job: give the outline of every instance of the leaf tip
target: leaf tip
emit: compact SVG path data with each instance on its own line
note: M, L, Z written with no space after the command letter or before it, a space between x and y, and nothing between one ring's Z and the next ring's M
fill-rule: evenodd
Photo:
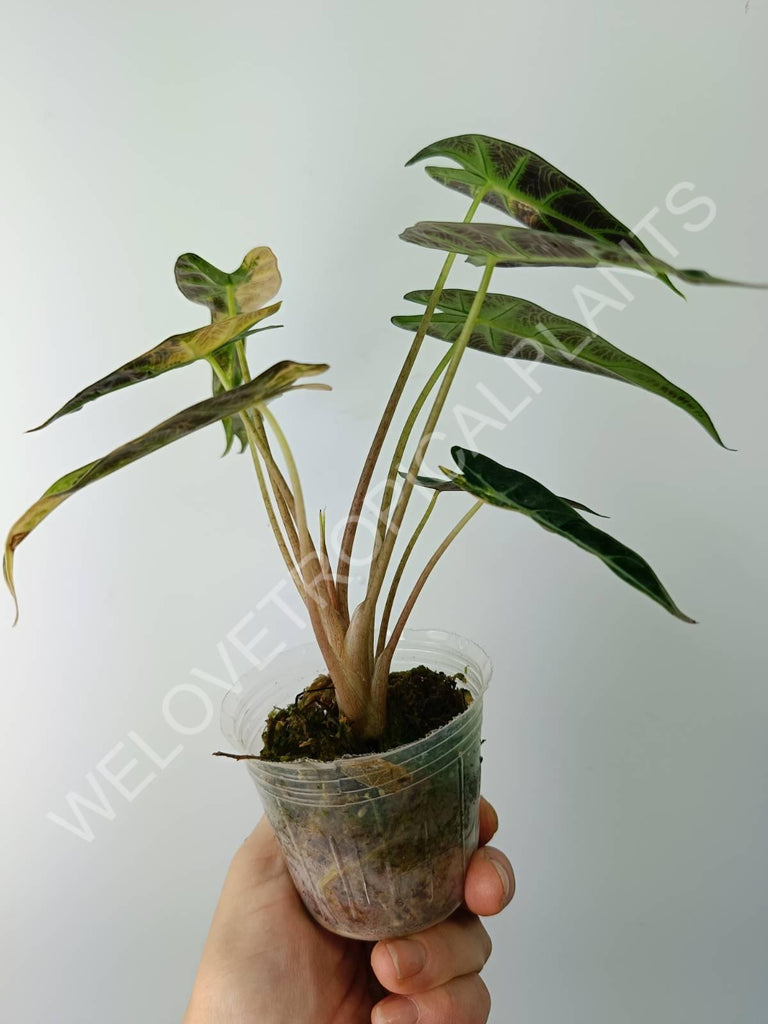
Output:
M13 628L18 624L19 618L19 604L14 582L13 577L12 553L7 550L3 558L3 576L14 605L14 618L12 624Z
M413 165L426 157L429 146L420 150L414 155L405 162L405 167L409 167Z
M51 423L54 417L52 417L35 427L27 429L24 433L27 434L31 434L40 431Z
M670 288L671 291L680 297L685 301L687 301L687 297L684 292L681 291L670 278L667 274L661 273L663 274L659 274L659 279Z

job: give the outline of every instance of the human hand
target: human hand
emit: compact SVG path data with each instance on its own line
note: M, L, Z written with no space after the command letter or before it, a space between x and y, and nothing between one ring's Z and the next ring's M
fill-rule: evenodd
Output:
M324 930L308 914L293 884L269 822L264 818L238 851L232 863L213 920L183 1024L416 1024L486 1024L490 1008L490 995L479 975L491 952L491 940L477 917L498 914L511 901L515 886L513 870L502 852L486 846L498 827L497 815L487 800L480 801L480 849L472 856L465 881L465 906L447 920L409 938L371 944L343 938Z

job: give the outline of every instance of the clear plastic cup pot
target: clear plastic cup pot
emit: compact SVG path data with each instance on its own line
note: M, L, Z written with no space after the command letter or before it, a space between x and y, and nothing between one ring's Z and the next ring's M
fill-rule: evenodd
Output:
M406 630L392 662L393 671L424 665L452 676L460 672L473 700L464 712L424 738L382 753L345 757L329 762L306 760L289 762L243 761L255 783L299 894L312 917L331 932L361 940L378 940L414 933L444 920L461 905L467 863L477 846L481 764L480 748L483 696L491 677L491 661L476 644L461 637L436 630ZM325 669L317 647L311 644L283 652L264 669L248 673L225 699L222 711L222 731L239 753L258 754L267 716L272 707L287 705Z

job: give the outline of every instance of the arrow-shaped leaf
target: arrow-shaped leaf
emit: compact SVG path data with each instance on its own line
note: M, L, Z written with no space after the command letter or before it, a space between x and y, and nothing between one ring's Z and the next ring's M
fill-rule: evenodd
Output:
M491 223L433 222L426 221L409 227L400 236L403 240L430 248L465 254L472 265L485 266L491 259L500 267L540 266L581 267L613 266L637 270L655 275L661 272L672 274L691 284L727 285L762 289L768 286L713 277L703 270L679 269L652 255L641 255L626 245L616 245L594 239L548 233L536 230Z
M624 243L640 254L650 255L648 249L636 235L597 201L595 197L575 181L535 153L518 145L480 134L467 134L444 139L427 146L408 161L408 165L434 157L453 159L461 168L430 166L424 168L430 177L449 188L472 197L481 192L483 202L537 230L587 237L616 244ZM659 277L675 291L675 286L660 272Z
M460 473L444 469L445 474L462 489L492 505L526 514L545 529L558 534L601 559L613 573L660 604L672 614L686 622L694 622L678 608L648 563L639 555L606 533L593 526L564 500L527 475L504 466L483 455L455 446L451 451Z
M180 290L190 301L208 306L214 319L239 313L254 312L275 296L281 286L281 278L275 255L269 247L261 246L250 250L236 270L228 273L220 270L193 252L184 254L177 259L175 266L175 279Z
M168 337L153 348L82 390L35 430L39 430L65 415L76 411L100 397L191 363L199 359L208 357L224 346L251 333L255 324L276 312L280 307L280 302L271 306L251 312L220 319L205 327Z
M719 444L723 443L708 414L693 397L646 364L617 348L579 323L557 315L528 300L497 293L488 293L485 298L468 343L471 348L498 356L538 361L546 364L566 367L623 381L666 399L691 415ZM462 289L447 289L442 292L438 304L439 312L434 313L427 329L430 335L452 344L458 338L474 298L474 292ZM392 322L403 329L415 331L421 323L422 316L394 316ZM426 306L432 292L427 290L409 292L404 298Z
M175 265L175 278L180 291L191 301L208 306L213 322L226 316L254 312L275 296L281 286L281 277L274 252L265 245L249 250L238 268L232 272L222 271L194 253L187 253L178 258ZM233 388L244 382L233 344L210 356ZM245 427L240 416L222 420L226 441L225 454L230 450L234 437L239 437L242 452L247 444ZM212 371L212 391L214 396L222 393L224 389L217 373Z
M320 385L298 384L300 378L321 373L328 369L327 364L308 364L283 361L273 366L247 384L196 404L176 414L137 438L119 447L105 456L69 473L58 480L11 527L6 542L3 563L4 576L15 602L16 598L13 576L13 562L15 549L53 510L69 497L85 487L150 454L214 422L241 412L257 404L268 401L289 390Z
M423 476L417 476L415 479L416 484L422 487L440 492L461 492L465 490L455 479L451 478L446 479ZM602 514L598 513L587 506L577 501L563 497L559 499L565 502L573 508L601 518L610 518ZM407 477L407 473L401 471L399 474L402 477Z
M468 134L444 139L427 146L409 160L406 166L433 157L448 157L462 166L463 172L451 167L428 166L424 169L434 179L452 189L471 196L483 191L482 201L529 226L558 233L588 236L615 243L627 240L637 251L646 252L645 246L627 227L610 213L583 187L537 154L521 146L484 135Z

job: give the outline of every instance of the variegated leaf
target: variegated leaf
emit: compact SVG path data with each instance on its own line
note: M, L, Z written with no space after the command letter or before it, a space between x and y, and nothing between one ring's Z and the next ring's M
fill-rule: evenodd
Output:
M460 472L443 469L447 476L463 490L492 505L527 515L546 530L556 533L599 558L616 575L657 602L677 618L690 623L695 622L678 608L648 563L636 553L587 521L567 502L527 475L502 465L481 454L456 446L451 451Z
M297 388L317 386L298 383L302 377L317 375L328 369L327 364L309 364L283 361L273 366L247 384L196 404L176 414L137 438L121 446L105 456L69 473L55 482L11 527L6 542L3 563L4 577L12 595L16 599L13 575L14 552L20 543L62 502L85 487L150 454L204 427Z
M207 358L233 341L254 333L252 329L257 323L276 312L280 307L280 302L270 306L254 311L220 319L205 327L168 337L153 348L82 390L35 430L39 430L65 415L76 411L98 398L132 385L155 377L174 369L185 366L201 358Z
M724 285L762 289L768 286L714 277L703 270L679 269L652 255L642 256L629 247L584 237L560 235L536 230L491 223L431 222L418 222L399 235L403 240L429 248L465 254L469 263L484 267L491 259L499 267L545 266L550 267L586 267L611 266L640 271L654 275L663 272L672 274L690 284Z
M175 278L180 291L191 301L208 306L213 322L225 316L254 312L275 296L281 286L281 278L275 255L269 247L262 246L249 250L238 269L230 273L222 271L194 253L188 253L179 257L175 266ZM237 387L244 382L233 345L219 351L211 357L232 387ZM240 417L222 419L226 440L225 455L229 452L235 436L240 440L242 452L246 445L245 428ZM216 371L212 375L212 391L215 396L224 390Z
M208 306L214 319L239 313L254 312L272 299L277 293L281 284L281 278L274 253L267 246L260 246L249 251L238 268L232 272L223 272L194 253L184 254L177 259L175 266L175 278L180 291L191 301Z
M444 139L425 147L409 161L408 165L434 157L443 157L456 161L462 169L432 165L425 168L430 177L449 188L472 197L481 192L483 202L537 230L587 237L616 244L624 243L640 254L649 255L649 250L633 232L601 205L595 197L575 181L535 153L518 145L480 134L467 134ZM673 290L678 291L663 272L658 276Z
M666 399L692 416L719 444L723 443L710 417L696 399L650 367L614 346L582 325L553 313L528 300L497 293L488 293L486 297L468 343L471 348L498 356L538 361L547 364L574 369L623 381ZM446 289L442 293L427 330L430 335L452 343L458 338L474 298L474 292L462 289ZM396 326L413 331L418 329L422 316L393 316L392 321ZM427 290L409 292L404 298L426 306L432 292Z

